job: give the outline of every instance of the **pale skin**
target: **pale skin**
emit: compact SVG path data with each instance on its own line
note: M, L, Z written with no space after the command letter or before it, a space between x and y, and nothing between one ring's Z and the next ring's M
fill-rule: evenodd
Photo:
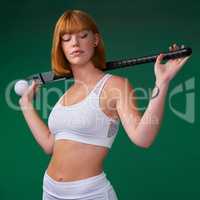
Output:
M162 59L162 53L157 58L154 69L156 80L155 84L159 87L160 92L156 98L150 100L146 110L143 115L137 110L136 99L133 88L128 79L118 76L112 76L106 83L101 94L100 103L102 110L105 114L114 119L120 119L127 135L133 143L142 148L146 148L150 147L159 131L162 119L165 99L170 82L177 73L182 67L189 57L174 60L170 60L164 64L161 63ZM55 140L48 127L42 120L34 108L32 103L33 97L39 86L33 81L32 85L26 91L19 101L25 119L36 141L46 153L52 155L49 165L46 172L54 179L58 181L70 181L77 180L97 175L103 171L103 161L108 153L108 149L105 147L82 143L70 140ZM79 102L85 98L98 81L104 74L104 72L96 68L90 60L93 54L95 46L97 46L99 41L98 34L86 30L76 33L63 35L62 47L65 55L70 62L75 82L69 89L66 95L64 94L60 102L64 105L71 105ZM78 56L73 56L69 54L76 49L84 50L84 53ZM170 49L172 51L178 48L175 43ZM154 119L153 123L147 122L147 119Z

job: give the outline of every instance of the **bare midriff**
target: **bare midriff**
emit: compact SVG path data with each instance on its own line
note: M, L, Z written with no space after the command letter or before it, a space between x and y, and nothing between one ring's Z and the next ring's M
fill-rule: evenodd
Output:
M55 180L58 181L72 181L79 180L91 177L100 174L103 170L103 162L110 148L89 144L83 143L76 141L65 139L55 140L53 152L49 165L47 169L47 174ZM114 119L120 119L116 110L116 99L113 92L110 92L109 87L112 88L115 86L109 86L109 80L102 92L102 96L105 98L100 99L100 104L103 112L110 117ZM83 94L84 89L76 88L74 86L74 91L73 93L73 86L71 89L71 96L69 90L67 94L63 99L64 100L68 99L68 105L71 105L79 102L86 97L85 93ZM62 104L66 106L66 102L63 101ZM75 100L72 101L72 97L76 97ZM79 95L77 98L77 93Z
M107 154L109 150L107 147L97 146L98 145L87 144L75 141L63 139L59 140L55 140L53 152L50 162L47 169L47 174L52 178L57 181L72 181L79 180L87 178L98 175L99 174L103 171L103 161Z

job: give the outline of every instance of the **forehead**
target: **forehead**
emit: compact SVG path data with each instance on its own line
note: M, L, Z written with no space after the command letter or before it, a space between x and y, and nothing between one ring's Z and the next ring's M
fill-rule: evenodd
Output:
M91 28L90 24L86 21L82 19L80 19L76 17L70 17L72 18L68 18L64 20L63 21L60 25L60 36L62 36L66 34L71 34L76 33L87 30L87 31L91 30Z
M68 35L76 34L85 33L91 32L91 31L87 29L84 29L78 32L65 32L65 33L60 36L62 37Z

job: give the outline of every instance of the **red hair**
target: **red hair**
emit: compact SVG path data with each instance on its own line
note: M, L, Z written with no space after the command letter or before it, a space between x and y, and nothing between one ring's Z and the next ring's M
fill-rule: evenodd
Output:
M64 13L58 20L55 27L53 37L51 56L52 70L56 75L60 76L64 76L72 73L69 62L66 58L62 49L61 42L61 37L66 33L76 33L86 29L98 34L99 36L99 42L97 46L95 48L94 54L91 60L96 68L103 69L107 68L106 67L105 58L105 53L104 44L96 24L94 20L86 13L82 11L78 10L68 10L64 12Z

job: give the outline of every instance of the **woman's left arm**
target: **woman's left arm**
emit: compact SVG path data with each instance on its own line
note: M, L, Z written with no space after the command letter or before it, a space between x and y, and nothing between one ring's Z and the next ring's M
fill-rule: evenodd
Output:
M117 104L117 109L123 125L128 135L133 142L139 146L144 148L148 148L153 142L160 128L163 116L164 106L169 84L172 79L181 68L189 57L182 58L170 60L164 64L160 64L163 58L163 54L161 54L157 57L154 68L156 79L155 87L153 90L152 96L146 109L143 115L137 111L136 106L136 102L132 101L127 103L128 102L124 100L129 98L131 93L131 97L135 98L133 91L130 84L128 82L128 92L126 92L128 96L124 94L119 100ZM174 45L168 49L171 51L175 50L179 48L175 43Z
M151 98L147 107L144 113L136 127L136 128L132 136L133 136L133 140L138 142L137 143L141 146L145 148L148 148L153 142L156 136L159 131L163 116L164 106L168 89L169 85L169 83L164 83L160 84L156 84L156 86L153 90L153 96L155 96L156 97Z

